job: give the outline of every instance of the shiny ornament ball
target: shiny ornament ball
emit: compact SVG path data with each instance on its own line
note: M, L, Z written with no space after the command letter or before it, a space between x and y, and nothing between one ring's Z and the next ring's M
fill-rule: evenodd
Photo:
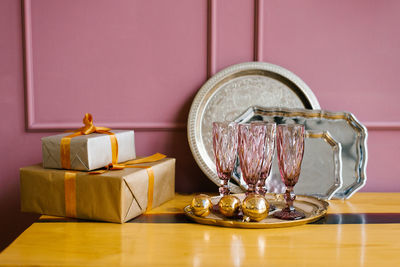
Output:
M250 220L259 222L268 216L269 208L269 204L265 198L263 196L254 194L249 194L244 200L242 204L242 209L244 216L244 217L248 217Z
M213 205L212 206L211 198L207 195L203 194L199 194L201 195L196 195L193 199L191 203L191 208L193 213L197 216L205 217L208 216L211 210Z
M218 203L219 210L221 214L227 217L232 217L238 215L240 206L240 202L239 198L236 197L231 195L225 195L227 196L223 196Z

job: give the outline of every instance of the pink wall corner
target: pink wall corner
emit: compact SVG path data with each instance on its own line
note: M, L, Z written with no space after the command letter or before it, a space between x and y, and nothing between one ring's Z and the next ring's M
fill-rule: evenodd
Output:
M24 165L40 161L40 134L26 134L25 129L24 94L23 65L21 18L20 16L21 10L19 1L9 0L0 1L0 32L1 36L0 41L0 89L1 93L0 104L0 115L2 113L0 137L0 150L2 154L0 162L1 173L0 176L0 211L2 215L0 222L0 250L10 242L32 222L38 215L23 214L19 212L19 178L18 168Z

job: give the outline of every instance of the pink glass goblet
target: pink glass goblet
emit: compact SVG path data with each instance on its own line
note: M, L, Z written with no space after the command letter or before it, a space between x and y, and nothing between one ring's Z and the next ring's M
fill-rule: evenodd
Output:
M240 167L242 172L243 179L246 183L248 187L246 194L247 195L255 193L255 188L260 176L262 166L265 147L264 143L266 130L266 126L262 124L248 124L239 124L239 141L238 150Z
M229 181L237 158L238 136L238 124L234 122L213 122L213 148L215 159L217 174L220 180L219 192L221 196L227 195L230 193L229 186Z
M259 178L256 185L256 193L264 196L266 193L265 184L266 180L270 174L272 162L274 155L275 150L276 128L276 123L260 122L252 122L252 124L256 124L265 125L266 131L264 142L264 148L263 161Z
M277 125L277 148L278 162L281 178L286 187L285 198L287 206L280 211L274 213L274 216L281 219L292 220L300 219L305 217L304 213L295 209L293 203L295 199L295 195L293 189L299 178L304 151L304 138L305 130L303 125L295 124L290 124L286 125Z

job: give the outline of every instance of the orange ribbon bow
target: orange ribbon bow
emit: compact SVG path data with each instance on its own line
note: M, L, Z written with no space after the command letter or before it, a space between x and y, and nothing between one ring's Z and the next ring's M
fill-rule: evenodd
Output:
M83 119L84 126L78 129L73 131L73 134L66 136L61 139L60 147L61 165L63 169L71 169L70 154L70 147L71 139L78 136L84 135L88 135L92 133L108 134L110 137L112 153L112 163L117 165L118 161L118 145L117 140L114 133L110 132L110 128L94 126L93 123L93 118L90 113L86 113Z

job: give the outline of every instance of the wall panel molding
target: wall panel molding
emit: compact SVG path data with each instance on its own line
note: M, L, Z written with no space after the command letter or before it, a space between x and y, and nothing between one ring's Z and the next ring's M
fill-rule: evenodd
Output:
M28 130L35 129L36 123L35 125L34 102L34 92L33 73L32 42L31 7L31 0L23 0L22 5L23 23L24 37L23 35L24 45L24 59L25 91L25 100L26 108L25 112L26 116L26 127Z
M80 121L73 123L53 122L55 123L45 123L38 121L35 115L35 95L34 76L33 57L32 34L32 0L22 0L22 11L23 43L25 90L25 122L27 131L61 131L67 129L74 129L82 126ZM141 131L182 131L186 130L186 123L164 122L115 122L99 121L98 124L113 128L126 129L133 129ZM210 68L215 70L215 63L213 64L214 68ZM211 50L207 52L211 54Z
M264 13L262 12L264 4L263 0L254 0L254 61L262 61L263 56L262 51L262 45L264 26Z
M217 32L216 25L217 7L216 0L207 0L208 9L207 28L207 74L208 78L209 78L216 73L216 52L217 48L216 45L217 39L216 34Z
M363 123L367 128L370 131L400 131L400 122L389 122L385 121L381 122L376 122L370 121L372 122L367 122Z

